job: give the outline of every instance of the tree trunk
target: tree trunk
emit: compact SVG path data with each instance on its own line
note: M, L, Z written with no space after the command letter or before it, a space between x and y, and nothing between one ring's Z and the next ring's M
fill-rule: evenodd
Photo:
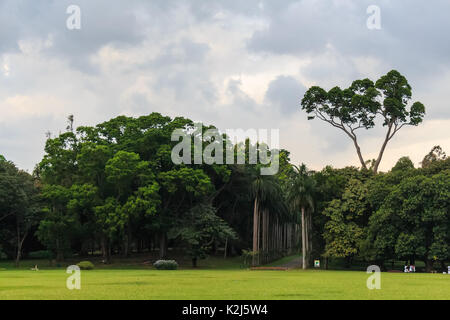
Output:
M165 232L161 232L160 234L159 247L160 245L159 253L160 259L165 259L167 255L167 236Z
M267 214L267 210L265 209L262 213L262 221L261 226L262 230L261 249L262 257L260 262L264 264L265 262L266 264L266 249L267 251L266 244L267 235L266 232L266 224Z
M111 261L112 251L112 247L111 242L108 238L106 245L106 262L108 265Z
M124 256L127 257L128 257L130 253L131 243L132 236L131 235L131 229L132 228L128 227L127 228L124 245Z
M309 222L308 215L305 211L305 246L306 250L305 253L306 267L310 266L309 265L309 227Z
M428 272L428 273L432 271L433 269L433 261L429 259L426 259L425 262L426 272ZM414 265L414 263L410 263L413 265Z
M192 259L192 266L193 268L197 268L197 257L193 258Z
M228 238L226 238L224 250L224 259L228 258L227 257L228 243Z
M308 217L309 217L309 233L308 231L309 237L308 241L309 245L308 251L309 253L309 263L314 262L312 261L313 247L313 225L312 216L312 212L311 212Z
M59 262L63 261L64 259L64 255L62 251L62 249L60 244L60 240L58 237L56 240L56 261Z
M382 159L384 153L387 145L389 141L392 137L391 138L392 125L394 124L390 124L386 135L385 140L383 144L378 157L376 161L374 166L373 171L376 174L378 171L378 169Z
M354 143L355 149L356 147L357 154L363 169L367 169L367 167L362 155L360 147L357 142L356 138L351 137Z
M259 235L259 216L258 199L256 196L254 203L254 207L253 228L253 250L252 265L255 266L258 264L256 254L258 253L259 249L258 245L259 245L258 241Z
M124 240L123 247L123 255L124 257L128 257L129 253L128 251L129 245L128 235L126 235Z
M22 255L22 249L24 241L27 235L27 233L26 231L23 237L21 237L20 232L20 227L18 223L17 225L17 252L16 259L15 263L16 267L19 267L20 260Z
M302 268L305 269L307 268L306 261L306 237L305 218L305 209L303 206L301 209L302 231Z
M107 257L106 241L105 236L102 236L101 241L101 247L102 255L104 259L105 261Z

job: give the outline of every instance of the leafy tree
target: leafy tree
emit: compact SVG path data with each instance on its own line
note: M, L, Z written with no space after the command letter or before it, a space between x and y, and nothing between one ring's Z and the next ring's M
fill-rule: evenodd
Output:
M446 170L433 176L429 177L418 175L406 178L395 186L380 208L370 219L368 236L373 245L375 254L382 259L393 257L400 259L406 259L414 263L416 259L423 260L430 271L435 261L443 262L449 259L448 237L449 233L450 219L448 208L450 203L450 171Z
M99 227L101 234L101 246L104 258L106 263L110 262L112 250L112 243L115 238L121 232L123 232L125 224L127 220L125 213L122 209L117 199L113 197L110 197L105 200L103 204L95 207L94 212L96 219L97 224Z
M365 184L359 180L351 179L341 199L334 199L323 213L331 219L325 225L324 237L326 241L326 256L346 258L347 263L349 267L351 259L359 254L361 245L365 237L365 231L368 221L369 211L367 197L367 188Z
M13 230L8 230L10 234L10 240L14 240L13 246L15 246L16 254L16 264L18 267L22 254L23 245L33 227L39 222L41 210L40 204L39 191L32 176L25 172L18 169L13 163L1 160L0 163L0 221L3 225Z
M432 166L430 165L437 161L442 161L446 159L447 158L446 154L439 145L432 148L432 149L424 158L421 163L423 169Z
M412 170L414 169L414 165L410 158L408 157L403 157L401 158L400 158L392 169L393 172L403 172L407 171Z
M167 232L178 224L183 213L200 203L204 202L207 197L214 191L214 187L211 182L210 178L201 170L180 166L175 169L168 171L158 173L157 180L161 187L160 191L161 201L161 211L157 222L160 235L160 254L162 259L167 254Z
M98 188L91 184L73 184L69 191L70 200L67 204L67 212L76 219L77 223L73 225L73 236L77 245L77 249L81 255L87 255L89 244L96 240L95 236L97 232L97 227L94 214L94 207L99 204L100 200L98 194Z
M223 243L226 239L235 239L236 235L232 228L230 228L226 222L216 215L216 209L209 205L200 204L194 207L185 214L177 225L170 230L169 238L175 239L179 239L186 248L186 253L192 258L192 267L197 267L197 263L198 259L205 259L213 244L218 241Z
M397 71L393 70L380 78L376 83L368 79L354 81L350 87L346 89L335 87L328 91L316 86L309 89L306 93L301 103L303 108L309 115L308 120L317 118L343 131L353 142L362 167L367 170L367 165L362 154L357 135L357 131L361 129L370 129L375 127L377 115L383 119L383 126L388 128L379 154L373 165L373 172L377 172L388 142L393 138L398 131L406 125L417 126L422 122L426 110L422 103L416 102L408 107L412 95L411 87L405 77Z
M43 199L46 200L47 205L44 209L44 218L40 223L37 233L38 239L47 246L47 248L56 252L56 260L61 262L64 258L64 253L70 249L70 243L77 220L76 215L68 210L67 206L70 200L70 190L62 186L54 185L48 185L43 188L42 195Z

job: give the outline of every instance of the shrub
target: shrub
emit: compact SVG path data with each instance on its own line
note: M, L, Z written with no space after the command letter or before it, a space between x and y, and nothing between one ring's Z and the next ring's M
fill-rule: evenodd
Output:
M161 270L175 270L178 268L178 264L176 261L172 260L158 260L153 264L156 269Z
M92 262L88 261L83 261L81 262L80 262L76 265L82 270L93 270L94 268L94 264Z
M45 250L39 250L41 251L36 251L28 253L28 257L31 259L46 259L50 260L53 259L53 254L51 251Z
M6 254L2 251L0 249L0 260L6 260L8 258Z

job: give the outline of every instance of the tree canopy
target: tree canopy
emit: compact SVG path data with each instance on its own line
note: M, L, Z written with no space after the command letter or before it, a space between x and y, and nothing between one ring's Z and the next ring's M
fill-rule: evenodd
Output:
M309 121L317 118L343 131L353 142L362 167L367 170L367 163L363 156L357 134L360 129L370 129L375 127L377 117L382 118L382 125L387 128L385 137L378 155L373 164L373 172L377 172L388 142L405 126L417 126L422 122L425 114L425 106L419 102L410 103L412 96L412 89L405 77L396 70L392 70L375 82L369 79L355 80L350 87L345 89L335 87L328 91L317 86L311 87L305 94L301 103L302 109L308 113Z

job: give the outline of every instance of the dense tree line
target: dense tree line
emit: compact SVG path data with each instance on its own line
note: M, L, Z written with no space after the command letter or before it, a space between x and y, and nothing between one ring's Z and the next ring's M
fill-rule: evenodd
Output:
M387 143L403 126L420 124L426 110L421 103L408 104L411 98L411 88L405 78L395 70L375 82L366 79L355 81L349 89L334 88L328 92L318 87L310 88L302 101L302 106L312 117L317 117L344 131L354 141L361 163L361 169L350 167L336 169L329 166L320 171L311 171L305 165L295 166L290 163L288 150L279 150L276 160L279 164L279 172L272 176L260 175L261 165L250 164L251 150L268 151L266 145L248 141L231 146L234 159L243 156L245 164L174 164L171 155L177 141L172 141L172 133L178 129L200 138L200 144L205 147L220 143L203 135L211 126L202 126L200 134L193 121L181 117L171 118L155 113L137 118L121 116L95 126L74 128L74 117L69 115L67 130L53 138L48 134L44 157L31 175L17 168L0 155L0 258L20 259L33 251L46 249L55 260L60 261L73 255L84 256L100 254L107 264L113 255L129 256L133 252L157 252L161 259L173 255L169 248L176 249L189 257L195 267L198 260L223 248L223 255L242 255L254 265L263 264L291 253L302 252L304 269L311 266L314 259L324 259L327 268L329 259L343 259L348 267L357 260L389 268L388 263L423 261L427 270L445 265L450 259L450 161L440 147L435 147L424 157L420 168L416 168L408 157L401 158L389 172L377 172ZM355 132L360 128L374 128L376 115L381 116L388 131L379 157L371 163L363 160ZM189 145L195 155L195 142L191 141Z
M427 270L443 267L450 258L450 159L436 157L434 161L423 160L421 168L416 169L409 158L405 157L400 159L390 172L377 174L367 171L348 168L339 170L327 168L315 174L320 192L317 204L323 214L316 217L315 226L319 232L317 257L322 256L326 258L345 258L348 267L356 259L381 266L385 269L391 267L386 262L405 261L414 265L417 260L423 261ZM326 199L327 191L332 196Z
M155 114L138 118L119 117L93 127L68 128L67 132L47 140L44 158L36 168L33 176L20 170L2 157L0 161L0 237L2 254L19 261L24 253L44 248L54 253L54 258L59 261L76 254L84 256L100 251L107 263L113 254L127 255L156 249L161 257L169 256L168 247L178 248L192 259L193 264L219 247L225 247L225 255L250 254L255 266L294 252L303 252L304 267L312 266L312 259L344 258L348 265L357 260L375 263L387 268L386 262L423 260L428 269L444 264L449 258L450 217L450 161L439 147L434 148L423 160L421 168L416 169L409 158L401 158L390 172L376 174L372 171L350 167L339 169L328 167L316 172L308 170L305 165L297 167L290 164L288 151L282 150L279 157L280 171L276 176L262 176L255 165L173 165L170 154L175 142L171 141L171 132L176 128L193 128L192 120L180 118L172 119ZM245 151L250 148L247 140Z
M172 162L171 151L178 142L171 141L172 131L182 128L186 132L194 131L194 124L190 119L178 118L173 119L154 113L148 116L133 118L121 116L93 127L73 128L73 116L69 117L69 124L66 132L47 140L44 159L36 166L33 177L14 168L18 178L22 175L39 186L39 195L35 202L39 210L35 213L36 223L31 225L31 242L40 244L53 253L56 260L60 261L75 254L83 256L100 251L107 264L114 253L126 257L132 252L157 250L161 258L167 257L169 247L182 249L192 259L193 265L201 258L221 247L225 247L225 254L240 254L246 249L253 250L252 245L255 237L252 233L254 204L258 203L256 208L265 218L257 221L265 224L256 238L262 238L255 263L266 262L294 249L297 245L292 229L300 230L295 220L286 209L280 186L283 176L279 175L261 178L258 166L246 164L240 165L177 165ZM289 167L289 154L282 150L280 160L283 174ZM250 148L263 148L248 141L242 146L248 160ZM2 251L11 257L11 247L2 245ZM234 146L235 157L242 150ZM12 197L4 200L10 203L15 202ZM5 231L15 230L8 226L4 226ZM22 248L16 246L15 250L21 252ZM291 235L288 239L288 223ZM273 187L264 190L269 184ZM203 131L211 128L204 126Z

